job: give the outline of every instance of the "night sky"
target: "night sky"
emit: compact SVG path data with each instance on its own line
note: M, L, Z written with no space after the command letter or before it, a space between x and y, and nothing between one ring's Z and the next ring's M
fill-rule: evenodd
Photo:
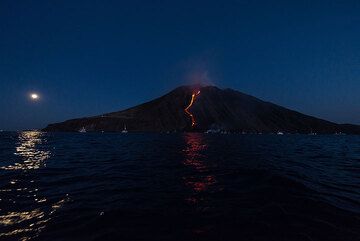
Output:
M88 1L28 1L0 0L0 129L9 130L44 127L49 123L62 121L71 118L95 115L127 108L160 96L178 86L199 81L225 88L232 88L298 111L335 122L360 124L360 1L195 1ZM29 96L33 91L41 95L38 101L32 101Z

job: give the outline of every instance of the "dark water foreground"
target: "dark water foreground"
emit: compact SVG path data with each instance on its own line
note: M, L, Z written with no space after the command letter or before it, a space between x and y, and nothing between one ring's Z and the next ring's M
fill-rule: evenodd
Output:
M122 240L126 241L149 240L182 240L186 241L197 240L310 240L339 241L360 240L360 136L246 135L162 134L80 134L24 132L20 133L0 133L0 240Z

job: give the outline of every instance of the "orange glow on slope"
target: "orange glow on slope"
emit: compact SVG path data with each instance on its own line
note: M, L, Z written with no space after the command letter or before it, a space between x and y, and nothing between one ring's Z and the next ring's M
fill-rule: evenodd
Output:
M197 97L200 93L200 91L197 91L195 94L195 91L192 95L192 97L190 103L184 110L186 114L190 116L192 122L191 127L193 127L197 124L196 123L195 119L193 115L189 110L193 104Z

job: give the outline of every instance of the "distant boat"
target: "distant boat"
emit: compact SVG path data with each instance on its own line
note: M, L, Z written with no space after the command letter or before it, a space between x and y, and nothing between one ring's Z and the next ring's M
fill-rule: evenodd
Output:
M85 127L83 127L78 131L81 133L86 133L86 131Z
M128 133L126 126L127 125L124 125L124 129L120 132L123 133Z
M345 133L341 132L336 132L335 135L347 135Z
M284 133L280 131L279 132L278 130L277 135L284 135Z
M209 134L219 133L222 131L218 129L210 129L208 130L204 133Z

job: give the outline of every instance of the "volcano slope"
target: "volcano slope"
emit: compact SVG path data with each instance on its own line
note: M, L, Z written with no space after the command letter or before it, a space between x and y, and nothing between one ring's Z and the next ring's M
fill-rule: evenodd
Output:
M349 134L360 134L360 126L347 124L338 124L306 115L254 97L231 89L223 89L213 86L182 86L175 89L163 96L146 103L124 110L96 116L69 120L60 123L50 124L43 131L77 131L83 127L88 131L122 131L125 124L129 131L153 132L170 131L205 131L209 129L217 129L235 132L253 132L272 133L280 131L291 133L304 133L315 132L323 134L332 134L337 132L341 132Z

